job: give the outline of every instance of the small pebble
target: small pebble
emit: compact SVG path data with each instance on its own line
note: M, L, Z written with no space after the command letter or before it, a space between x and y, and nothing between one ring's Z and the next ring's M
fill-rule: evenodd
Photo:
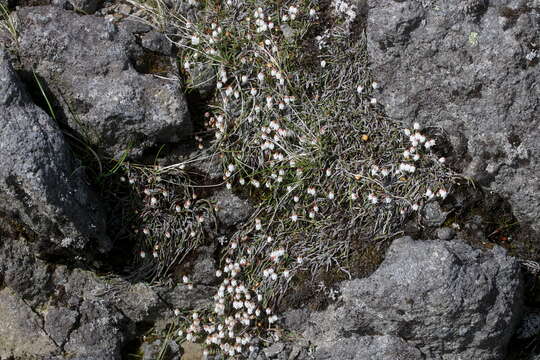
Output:
M448 227L442 227L438 229L437 228L436 233L437 237L442 240L451 240L455 235L455 231L452 229Z

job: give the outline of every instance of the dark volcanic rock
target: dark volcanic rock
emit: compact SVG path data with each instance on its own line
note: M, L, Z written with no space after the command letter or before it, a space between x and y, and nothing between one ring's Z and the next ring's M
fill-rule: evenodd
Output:
M39 241L34 244L37 251L48 254L63 253L67 250L79 252L91 245L93 250L104 252L110 248L110 242L105 233L105 224L104 217L95 199L77 171L75 162L68 151L62 134L56 123L41 109L33 104L23 85L8 62L4 53L0 52L0 112L3 122L0 132L0 153L2 166L0 168L0 212L26 225Z
M395 336L363 336L361 337L354 337L343 339L339 339L333 343L331 347L319 350L314 358L317 360L362 360L366 359L389 360L420 360L425 358L419 350L402 339Z
M394 241L380 267L368 278L344 282L341 287L342 298L325 312L312 315L305 336L317 345L320 358L342 359L341 355L323 355L328 354L347 354L349 350L341 350L355 347L355 341L369 341L361 338L374 335L389 335L400 338L409 345L419 350L426 359L504 359L506 347L519 319L522 302L522 286L518 261L506 255L502 248L496 247L489 251L474 250L462 241L415 241L407 237ZM381 338L371 339L372 347L379 347L383 354L385 348ZM402 358L396 353L394 358Z
M512 205L514 213L519 220L531 223L536 230L540 229L540 120L538 113L540 106L540 41L540 2L533 0L421 0L385 1L373 0L369 2L368 25L368 48L374 76L381 86L381 92L377 95L390 117L410 123L416 120L424 126L435 126L446 130L454 149L458 152L453 160L460 163L465 174L475 177L483 185L506 196Z
M144 150L157 144L177 142L191 135L192 126L186 102L178 82L160 79L147 72L160 71L164 59L158 56L148 56L135 41L135 36L122 27L95 16L81 16L75 13L49 6L20 9L17 13L21 23L20 53L24 68L28 70L34 69L47 85L71 128L75 129L87 140L118 158L129 149L133 156L141 155Z
M66 266L49 264L39 259L32 253L26 240L4 232L6 223L0 223L0 281L3 287L0 293L0 359L12 357L17 360L38 359L65 359L96 359L110 360L121 359L121 353L127 341L136 335L136 323L153 320L157 315L167 309L167 305L161 301L156 293L144 284L130 284L118 278L101 279L91 272L78 269L70 270Z

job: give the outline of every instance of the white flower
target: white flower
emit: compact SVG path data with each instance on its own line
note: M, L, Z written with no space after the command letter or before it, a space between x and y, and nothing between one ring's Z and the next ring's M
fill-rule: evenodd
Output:
M218 277L221 277L222 275L222 271L218 270L217 270L215 274L217 278Z
M376 196L373 194L369 194L368 196L368 200L373 204L377 204L379 200L378 200L377 196Z
M183 281L183 283L188 283L189 282L189 278L188 277L184 275L182 279Z
M414 122L413 125L414 130L420 130L421 128L419 123L418 122Z
M424 144L424 146L426 149L430 149L431 147L435 146L436 143L434 139L432 139L428 141Z
M413 211L417 211L419 209L419 205L415 203L415 205L414 203L411 207Z
M442 164L444 164L446 161L447 160L443 157L440 157L438 161Z
M444 199L446 198L448 194L446 190L444 189L440 189L437 193L437 194L440 198Z
M140 257L143 258L147 257L146 256L146 253L143 251L140 252Z
M299 198L298 196L294 196L293 199L294 202L297 203L298 203L300 199Z
M358 199L358 197L357 193L352 193L351 196L351 200L353 200L353 201Z
M200 44L200 40L197 36L192 36L191 39L192 46L193 45L195 46Z
M426 194L425 192L425 196L429 199L432 199L434 197L434 193L430 190L432 189L427 189Z
M376 89L380 86L379 85L377 82L373 82L372 84L372 88L375 89Z
M328 195L328 199L333 200L335 198L335 194L332 192L331 191Z
M377 99L375 98L371 98L370 102L372 105L376 105L377 103Z
M326 65L327 64L325 60L322 60L320 63L320 64L323 69Z
M361 94L363 92L364 88L363 86L359 85L358 86L356 90L358 94Z
M313 16L314 18L317 14L315 9L310 9L309 12L309 16L313 18Z
M264 75L261 71L260 73L258 73L257 77L260 82L263 82L264 80Z

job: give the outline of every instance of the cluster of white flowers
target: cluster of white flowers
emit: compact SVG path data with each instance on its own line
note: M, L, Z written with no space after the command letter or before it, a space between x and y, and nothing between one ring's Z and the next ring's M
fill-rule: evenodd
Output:
M224 264L215 274L221 281L209 312L198 312L189 326L183 328L181 334L189 341L201 342L232 357L252 351L261 332L272 329L279 318L271 309L276 289L285 289L295 274L313 265L313 253L321 251L307 241L315 237L304 236L304 225L311 226L307 233L334 221L338 211L344 218L360 210L372 216L380 210L416 211L425 201L437 196L444 198L447 194L445 189L427 192L425 186L414 195L399 193L404 189L399 184L421 175L426 162L436 144L434 139L427 139L416 123L411 130L405 128L406 146L398 128L393 133L400 142L392 156L363 158L359 150L352 161L340 159L341 154L321 155L327 138L353 136L358 143L339 144L344 148L369 150L380 131L372 131L370 123L361 133L358 125L351 133L333 131L332 127L338 120L326 118L311 118L315 112L332 113L331 107L312 110L302 103L309 96L298 90L299 69L292 67L289 59L299 55L286 48L284 28L301 27L289 33L307 33L310 21L316 23L319 18L314 2L288 2L286 7L275 8L261 1L250 4L246 15L233 27L216 19L199 29L192 25L186 27L186 49L195 51L184 62L185 70L209 60L215 67L217 78L215 103L205 117L205 124L214 132L216 140L211 146L223 160L223 179L226 187L240 189L278 208L275 212L258 209L253 218L228 241L223 241L225 255ZM315 37L320 53L315 54L317 73L330 74L330 81L340 62L327 52L337 37L329 28ZM372 109L378 102L374 94L380 87L379 83L357 78L348 82L348 95L363 105L357 107ZM350 0L333 0L331 9L339 18L341 23L350 24L356 19L357 10ZM149 205L161 206L170 197L149 192ZM187 198L184 205L176 204L172 207L176 213L183 214L194 207ZM193 214L194 222L206 221L203 215ZM238 59L230 60L231 49L239 52ZM310 100L310 104L317 104L318 95ZM209 59L201 60L202 54L209 55ZM193 286L188 278L186 286ZM430 183L432 189L440 188ZM239 2L227 2L232 6Z
M352 23L356 18L357 14L357 9L355 5L348 3L348 1L340 0L333 0L332 4L335 11L339 16L343 16L344 17L346 22L348 23Z

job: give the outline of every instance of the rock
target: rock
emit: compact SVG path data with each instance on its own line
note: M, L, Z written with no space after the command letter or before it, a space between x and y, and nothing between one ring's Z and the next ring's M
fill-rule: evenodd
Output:
M2 325L0 328L0 358L5 359L9 359L13 358L20 359L30 358L29 355L38 356L42 358L52 355L58 351L58 347L43 329L43 320L16 294L10 288L5 288L0 291L0 318Z
M309 319L310 313L305 309L292 309L294 310L289 310L285 313L283 317L284 327L285 328L291 331L300 331L304 329L305 325Z
M53 307L45 311L44 321L45 325L44 329L48 335L56 344L63 345L70 335L70 331L73 329L80 317L78 312L70 309Z
M74 10L86 14L92 14L96 12L103 4L103 0L51 0L51 4L67 10Z
M34 69L53 94L55 103L61 110L69 126L74 129L87 141L118 158L128 151L134 157L142 155L143 151L159 143L173 143L191 136L192 126L186 102L178 82L157 78L150 73L161 72L163 63L169 63L169 59L157 56L149 57L135 41L135 37L121 25L117 26L100 17L82 15L49 6L20 9L17 13L21 23L20 44L20 54L25 70Z
M188 71L189 75L189 85L192 89L196 91L201 100L205 100L210 99L216 89L217 81L216 73L213 67L209 65L205 64L194 64L190 66Z
M437 228L436 233L437 237L442 240L451 240L455 235L455 230L448 227L443 227L438 229Z
M519 319L523 296L519 265L515 259L506 255L505 250L497 246L488 251L475 250L462 241L415 241L408 237L395 240L390 247L383 263L370 277L343 282L341 286L342 299L325 311L312 315L304 335L319 348L318 354L338 352L342 344L347 348L363 337L375 334L397 337L419 350L426 359L504 359L506 347ZM373 346L382 346L378 339Z
M28 235L35 239L33 249L41 254L65 254L69 252L82 254L81 250L86 249L91 254L97 252L104 253L110 249L111 243L105 233L105 222L104 215L94 195L83 180L75 162L68 150L67 145L57 124L41 109L33 104L23 85L9 63L5 54L0 51L0 112L3 116L3 125L0 130L0 153L2 165L0 169L0 212L27 227Z
M248 219L253 212L253 208L248 201L240 198L228 190L222 190L213 195L210 200L215 203L218 209L217 212L217 217L222 225L228 228L240 224Z
M424 225L430 227L437 227L442 225L446 219L448 213L443 211L439 203L435 201L436 202L430 202L425 205L422 209L421 213L422 217L421 220Z
M488 188L504 195L512 205L514 214L520 221L531 224L535 230L540 230L540 141L540 125L537 113L540 106L540 97L532 95L540 93L539 39L540 35L540 8L537 1L481 1L477 0L389 1L370 0L369 4L368 23L368 49L375 79L380 83L380 92L377 96L389 115L396 120L408 122L418 121L424 127L444 128L456 153L449 157L449 161Z
M271 346L264 349L263 350L264 353L267 358L272 358L283 352L285 348L285 344L282 342L277 342L271 345Z
M212 301L212 296L215 295L215 286L195 285L192 290L186 285L180 284L171 289L158 289L161 298L174 308L182 309L183 308L189 309L200 308L211 305Z
M169 360L178 359L180 356L180 347L175 341L171 340L164 342L160 340L156 340L151 343L145 342L141 345L141 350L143 354L143 360L153 360L158 359ZM163 355L160 358L160 353Z
M105 280L90 272L79 269L70 269L66 266L49 264L35 256L28 243L22 238L16 238L8 223L0 219L0 282L3 288L0 292L0 337L0 358L33 359L61 360L66 358L75 359L115 360L121 358L121 354L127 342L137 336L137 324L153 321L169 307L145 284L131 284L121 279L110 276Z
M77 354L92 358L113 359L121 359L121 351L128 338L125 328L127 324L128 320L110 304L104 301L83 300L77 310L79 314L80 318L78 326L70 333L69 339L64 346L64 350L69 353ZM69 324L61 324L68 326Z
M159 53L163 55L172 55L172 43L167 39L165 35L154 31L151 31L141 36L141 44L144 48L153 52Z
M343 339L339 339L328 348L318 350L315 356L316 360L359 360L364 359L393 360L397 359L404 360L420 360L425 358L419 350L402 339L395 336L362 336Z

